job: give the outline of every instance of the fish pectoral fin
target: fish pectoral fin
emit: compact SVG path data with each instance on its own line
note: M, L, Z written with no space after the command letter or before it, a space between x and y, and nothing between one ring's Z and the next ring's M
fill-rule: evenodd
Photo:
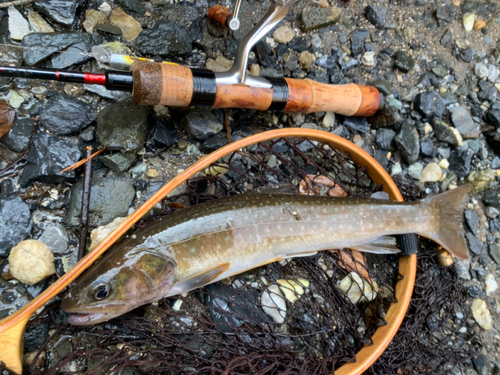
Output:
M174 285L170 290L167 296L177 295L203 286L209 284L214 281L223 273L227 271L230 267L232 263L223 263L213 268L199 273L182 280Z
M317 251L313 251L309 252L305 252L301 253L289 254L283 256L282 259L287 259L299 257L313 256L313 255L317 254Z
M351 246L348 248L362 252L365 252L379 254L392 254L401 252L397 247L396 238L392 236L381 236L370 242L366 243L356 246Z

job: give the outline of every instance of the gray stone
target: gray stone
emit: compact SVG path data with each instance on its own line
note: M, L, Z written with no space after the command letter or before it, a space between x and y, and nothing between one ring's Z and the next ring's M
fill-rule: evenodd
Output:
M477 235L480 228L480 220L478 215L474 210L468 209L466 210L465 211L465 216L467 223L468 227L470 228L474 235L478 236Z
M108 224L117 217L123 217L128 215L128 211L135 195L135 191L130 178L124 176L120 177L113 176L105 177L106 171L105 169L95 172L92 179L91 196L89 208L90 212L90 222L94 225L99 226ZM67 220L67 225L77 225L80 223L83 183L83 179L79 179L72 187L70 191L68 207Z
M69 238L65 227L60 224L52 224L47 226L42 235L38 240L45 244L51 249L53 253L58 254L63 254L68 250Z
M77 8L85 3L85 0L40 0L35 3L36 8L42 13L46 15L53 20L59 23L66 25L70 25L74 22L76 14Z
M25 239L30 234L32 226L30 211L28 206L18 195L13 195L4 198L0 198L0 257L8 257L12 247Z
M451 115L453 124L461 134L463 138L477 138L481 133L479 125L474 122L468 110L463 107L459 106L450 108Z
M330 26L335 24L339 21L341 12L340 8L334 7L325 8L311 7L305 7L302 12L302 30L307 32L308 31Z
M456 10L455 12L456 7L452 4L445 4L447 5L442 5L437 8L436 11L436 16L438 19L440 26L443 27L450 23L454 21Z
M365 13L369 21L375 26L380 29L386 29L395 28L394 18L388 11L386 7L380 6L370 5L365 8Z
M94 93L104 98L111 99L117 101L122 101L131 99L131 93L124 91L107 90L104 86L98 85L88 84L84 84L83 87L84 90Z
M415 66L415 62L413 58L408 52L404 51L397 51L394 56L395 60L395 66L400 70L405 73L408 73Z
M377 145L382 149L385 150L389 151L393 149L392 144L394 138L396 133L393 130L389 129L381 129L377 131L376 140Z
M500 213L500 212L497 208L490 206L486 206L484 210L487 217L493 219L497 217Z
M465 260L456 258L455 261L455 267L459 278L466 280L471 280L470 271L470 266L471 260L470 258Z
M220 122L215 116L209 109L197 108L186 115L182 121L182 124L188 131L193 137L199 140L204 140L211 136L216 134L222 130L223 126Z
M487 117L488 122L497 127L500 127L500 110L489 110L491 111L488 111L486 118Z
M416 95L414 104L416 109L423 115L429 118L436 117L441 118L444 112L445 108L442 99L435 91L429 91Z
M469 243L469 250L473 253L477 255L481 255L485 254L485 250L482 242L476 237L471 233L466 233L466 236Z
M465 177L469 174L470 170L470 166L473 153L469 150L456 150L450 153L449 163L450 161L449 168L451 171L455 172L458 177Z
M500 245L496 243L490 243L489 246L489 254L492 259L498 264L500 264Z
M353 56L356 56L360 54L364 51L364 42L369 36L370 35L369 30L363 29L359 29L361 30L356 30L351 33L351 52Z
M118 174L123 172L127 170L131 165L135 158L134 156L128 156L119 152L111 155L107 155L100 157L100 161L107 167L114 172Z
M98 114L97 121L97 132L100 144L109 150L114 150L128 152L135 152L141 149L145 144L148 127L147 119L149 108L145 106L136 106L130 101L124 101L107 106Z
M194 41L185 28L171 21L165 20L161 20L156 22L149 28L141 32L137 38L136 41L137 48L143 53L147 55L159 55L163 57L170 57L190 54L192 49L192 42Z
M17 119L13 125L10 131L4 137L0 138L0 144L2 144L12 151L21 153L25 151L28 147L33 131L34 121L30 119Z
M475 66L475 74L480 78L484 78L488 76L488 69L485 65L481 63L477 63Z
M23 50L16 46L12 46L4 45L1 49L0 64L3 66L7 66L18 67L22 65L23 59Z
M491 168L494 169L499 169L500 167L500 158L497 156L495 156L490 165Z
M371 82L371 85L377 88L381 93L385 95L389 95L392 94L393 90L393 86L391 82L387 80L375 80Z
M418 133L414 126L410 125L407 121L404 121L398 134L395 138L396 145L401 152L403 156L406 160L408 164L412 164L416 162L418 158L420 147Z
M57 135L68 135L79 131L94 121L96 117L94 112L88 104L74 97L64 94L57 94L50 97L44 104L40 116L40 123L49 131Z
M35 180L47 183L60 183L68 179L72 179L76 176L74 171L69 171L62 173L60 171L76 163L81 157L81 152L77 144L72 139L64 140L43 132L40 132L35 135L31 146L26 157L27 162L22 175L19 181L22 186L26 186Z
M126 11L134 12L140 15L144 15L146 11L146 10L142 4L137 0L117 0L118 4L123 7Z
M485 205L494 207L498 209L500 209L500 195L497 189L486 189L483 197L483 201Z
M343 125L348 127L354 130L358 131L362 133L367 133L370 129L370 127L365 117L345 117Z

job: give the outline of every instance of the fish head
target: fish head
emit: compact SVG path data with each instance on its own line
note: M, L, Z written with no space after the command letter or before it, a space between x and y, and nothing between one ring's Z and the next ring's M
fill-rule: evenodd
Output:
M61 307L65 312L69 313L68 322L73 325L89 325L107 321L147 303L163 298L175 283L175 263L171 258L160 253L144 249L134 249L120 256L111 252L99 260L88 270L82 276L69 291L62 301Z

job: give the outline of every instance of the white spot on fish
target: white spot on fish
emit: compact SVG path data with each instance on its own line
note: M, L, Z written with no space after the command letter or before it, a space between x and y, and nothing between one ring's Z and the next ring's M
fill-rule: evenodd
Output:
M193 246L190 250L191 253L196 253L196 248L194 247Z

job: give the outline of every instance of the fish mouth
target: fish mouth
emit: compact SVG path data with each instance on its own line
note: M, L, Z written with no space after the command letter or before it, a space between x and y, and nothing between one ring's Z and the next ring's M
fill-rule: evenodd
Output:
M111 314L105 313L68 313L68 323L72 325L90 325L108 321L116 316Z

